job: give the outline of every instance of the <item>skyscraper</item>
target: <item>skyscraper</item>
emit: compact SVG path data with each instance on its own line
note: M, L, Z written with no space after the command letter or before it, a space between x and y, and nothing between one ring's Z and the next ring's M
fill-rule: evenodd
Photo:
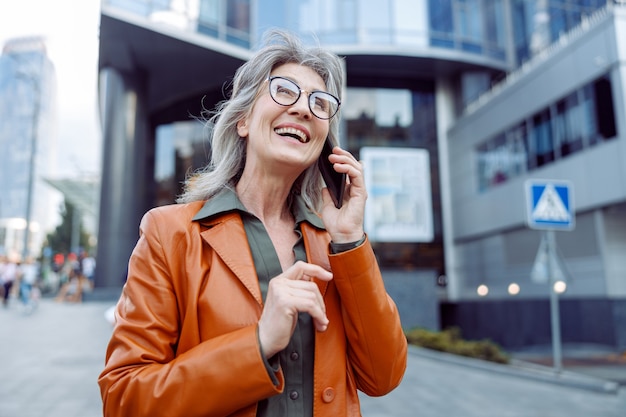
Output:
M56 82L54 67L47 55L44 39L40 37L14 38L4 44L0 60L0 253L14 256L29 255L38 255L38 250L52 219L49 197L51 193L51 188L42 181L42 177L53 173L56 148L55 116ZM24 234L28 223L30 227L27 247Z

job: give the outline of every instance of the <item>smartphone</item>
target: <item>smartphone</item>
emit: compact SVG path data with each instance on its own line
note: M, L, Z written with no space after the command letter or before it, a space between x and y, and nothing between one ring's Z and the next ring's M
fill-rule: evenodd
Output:
M326 140L318 162L318 166L323 178L332 198L334 203L337 208L341 208L343 200L343 198L346 182L346 173L339 173L334 170L333 165L328 159L328 157L332 152L333 147L328 137Z

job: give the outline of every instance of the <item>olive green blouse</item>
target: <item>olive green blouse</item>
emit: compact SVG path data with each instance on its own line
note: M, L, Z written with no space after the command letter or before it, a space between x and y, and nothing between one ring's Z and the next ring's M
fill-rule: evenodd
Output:
M274 373L280 365L284 374L285 386L283 393L266 399L259 402L257 416L262 417L277 416L302 417L313 417L313 369L315 336L311 318L308 313L300 313L295 330L287 347L268 361L266 364L269 374L278 385ZM269 280L283 272L273 244L262 222L245 208L233 190L226 188L207 202L201 211L196 215L194 219L207 218L228 212L236 211L240 212L250 247L264 301L266 296ZM292 213L295 219L295 232L300 236L293 248L296 260L307 261L299 224L305 221L318 228L325 229L321 219L311 211L300 197L295 196L292 206Z

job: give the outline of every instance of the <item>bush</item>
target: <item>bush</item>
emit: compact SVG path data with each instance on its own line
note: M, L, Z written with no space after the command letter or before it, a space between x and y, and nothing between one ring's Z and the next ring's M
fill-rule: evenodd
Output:
M433 350L499 363L509 363L509 357L497 344L487 339L476 341L462 340L460 328L452 327L439 332L435 332L419 328L412 329L406 332L407 339L410 344Z

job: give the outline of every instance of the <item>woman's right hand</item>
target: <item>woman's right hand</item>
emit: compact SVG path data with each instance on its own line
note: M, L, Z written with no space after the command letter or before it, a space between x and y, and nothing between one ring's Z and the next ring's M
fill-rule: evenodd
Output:
M317 285L312 279L313 277L325 281L331 281L332 273L317 265L298 261L283 273L270 280L264 308L259 323L258 332L262 351L266 358L270 358L287 346L295 328L299 312L306 312L312 317L314 325L317 331L325 331L328 325L324 301Z

